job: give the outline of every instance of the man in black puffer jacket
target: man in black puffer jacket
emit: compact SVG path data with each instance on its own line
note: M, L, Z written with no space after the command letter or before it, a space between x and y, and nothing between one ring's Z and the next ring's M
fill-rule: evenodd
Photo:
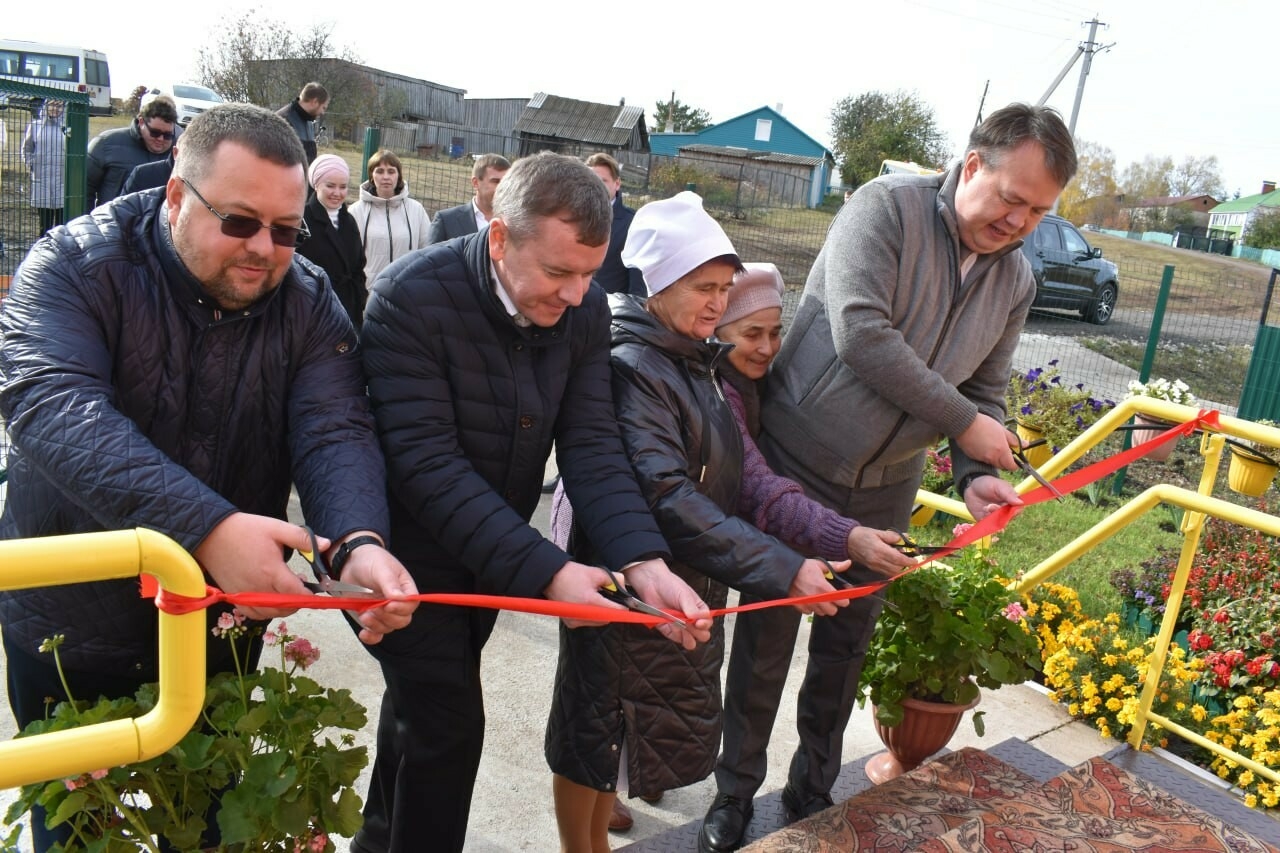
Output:
M609 199L601 181L580 161L547 152L518 160L499 184L488 228L405 256L380 272L370 295L362 335L370 397L388 466L393 546L424 592L485 592L614 607L597 592L612 579L604 570L575 562L527 523L539 501L543 471L554 441L567 494L607 569L621 571L643 600L689 617L690 629L659 628L688 648L711 637L704 602L665 565L669 551L634 480L614 416L609 359L609 314L604 291L590 282L605 253L610 223ZM480 653L495 623L494 611L425 605L408 626L371 651L381 661L387 684L364 826L350 845L358 853L462 850L483 738L484 712L480 681Z
M167 160L178 136L183 132L177 125L177 110L171 98L161 96L148 103L128 126L103 131L89 143L87 155L87 187L86 210L106 203L123 194L123 188L134 169L139 166Z
M285 551L309 546L306 530L285 521L291 483L296 484L308 522L326 538L335 575L392 597L417 592L404 567L381 546L389 533L384 465L373 429L352 325L326 283L293 257L305 200L302 145L285 122L259 107L228 104L193 119L167 189L129 195L52 231L37 243L18 271L0 317L0 410L8 424L12 445L0 537L9 539L143 527L165 533L191 552L214 584L226 591L307 592L283 560ZM0 592L0 616L11 705L21 727L45 715L45 696L65 698L56 668L35 653L43 638L64 633L61 660L75 697L133 695L139 685L156 679L157 610L131 579ZM408 623L415 603L395 602L360 616L362 639L369 643ZM207 644L210 670L231 668L227 643ZM54 840L39 818L32 821L38 851ZM249 618L271 618L289 612L242 607Z

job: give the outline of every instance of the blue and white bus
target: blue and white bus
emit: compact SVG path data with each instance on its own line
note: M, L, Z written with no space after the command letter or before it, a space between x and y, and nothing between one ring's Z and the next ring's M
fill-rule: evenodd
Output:
M0 77L86 93L90 99L91 114L111 115L111 94L108 62L105 54L94 50L17 40L0 40Z

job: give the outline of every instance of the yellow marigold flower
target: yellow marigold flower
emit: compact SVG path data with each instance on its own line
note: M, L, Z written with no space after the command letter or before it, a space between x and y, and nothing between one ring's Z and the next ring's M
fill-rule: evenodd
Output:
M1237 778L1237 785L1243 789L1251 785L1255 779L1253 772L1246 769Z
M1245 804L1250 808L1256 808L1258 803L1258 799L1256 795L1252 794L1248 794L1245 798Z
M1116 712L1120 710L1124 707L1124 703L1119 699L1115 697L1112 697L1106 701L1105 706L1109 711Z
M1197 704L1191 707L1191 717L1197 722L1203 722L1208 715L1207 711L1201 704Z

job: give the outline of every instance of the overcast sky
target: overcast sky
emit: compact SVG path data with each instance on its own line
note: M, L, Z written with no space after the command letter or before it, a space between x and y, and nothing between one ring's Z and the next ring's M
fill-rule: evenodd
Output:
M913 91L932 108L957 155L962 149L989 81L985 113L1013 100L1037 101L1088 36L1087 20L1099 18L1098 44L1113 46L1094 55L1076 127L1077 138L1111 148L1119 170L1145 156L1218 156L1228 193L1259 193L1262 181L1280 179L1280 88L1274 63L1274 39L1280 31L1280 4L1272 0L1114 0L1099 9L1064 0L899 0L885 3L722 3L658 0L636 3L504 0L481 4L439 2L380 4L310 0L296 4L261 3L262 13L303 31L313 23L333 26L333 43L349 47L367 65L467 90L472 97L530 97L536 90L589 101L643 105L647 115L674 90L679 101L707 109L718 122L768 104L823 144L830 145L830 111L841 98L869 91ZM167 78L193 78L196 53L221 23L239 17L250 5L183 3L171 10L99 0L64 0L55 7L12 2L5 14L5 36L97 48L109 55L115 96L124 97L137 85ZM1069 119L1083 59L1070 70L1049 101Z

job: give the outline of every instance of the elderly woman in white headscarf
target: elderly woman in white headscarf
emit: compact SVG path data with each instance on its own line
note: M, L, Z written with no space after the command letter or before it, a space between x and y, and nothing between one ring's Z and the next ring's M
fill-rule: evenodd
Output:
M639 484L674 555L671 566L712 608L725 606L729 586L769 599L831 591L823 561L805 558L737 515L743 465L743 442L715 374L729 347L714 338L736 273L743 267L730 241L693 192L682 192L673 198L648 204L635 215L622 256L625 264L642 272L649 298L618 294L609 297L613 313L612 356L615 411ZM563 851L608 851L607 825L620 784L633 796L652 796L705 779L714 766L720 740L720 670L724 655L723 625L717 622L709 642L689 651L640 626L624 625L561 632L561 652L546 743ZM804 611L830 616L837 606L826 602L803 607ZM572 542L577 559L591 560L591 542Z

